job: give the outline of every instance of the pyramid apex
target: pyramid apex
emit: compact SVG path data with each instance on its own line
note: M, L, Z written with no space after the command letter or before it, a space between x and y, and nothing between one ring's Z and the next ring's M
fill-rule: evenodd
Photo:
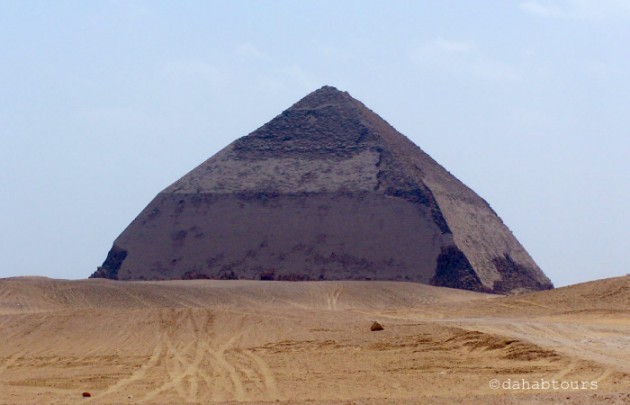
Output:
M291 107L291 109L298 109L315 108L328 105L344 104L355 100L346 91L342 91L332 86L326 85L310 93L303 98Z
M329 85L324 85L318 90L332 90L339 91L336 87Z
M322 87L315 91L316 92L340 93L347 93L345 92L340 90L333 86L327 85L322 86Z

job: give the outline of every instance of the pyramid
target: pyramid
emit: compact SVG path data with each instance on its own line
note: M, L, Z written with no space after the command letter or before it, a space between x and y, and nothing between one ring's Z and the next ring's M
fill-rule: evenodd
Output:
M506 293L553 288L552 284L486 201L452 175L403 135L357 100L333 87L326 86L310 94L252 133L235 141L158 194L115 241L102 266L91 276L122 280L205 279L308 280L387 280L408 281L485 292Z

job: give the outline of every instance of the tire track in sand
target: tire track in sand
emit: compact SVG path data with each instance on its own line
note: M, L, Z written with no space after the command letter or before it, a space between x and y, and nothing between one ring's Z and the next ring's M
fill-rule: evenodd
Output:
M551 377L551 380L559 380L567 375L573 371L575 371L579 360L574 358L573 358L566 367L563 368Z
M268 399L273 400L278 399L282 400L280 396L274 376L266 361L251 350L246 349L241 353L245 356L249 357L257 366L260 371L262 376L263 386L267 394Z
M156 367L164 353L164 344L159 344L154 349L148 360L137 370L128 377L120 380L106 389L105 391L87 400L92 401L116 392L120 390L124 387L135 382L143 379L149 371Z
M331 310L335 311L339 308L337 308L338 300L343 290L343 284L339 284L335 286L333 286L333 289L328 291L327 294L327 299L328 309Z
M209 344L207 345L208 353L214 358L216 365L227 372L231 381L233 388L232 394L234 395L234 400L241 401L245 400L245 392L243 383L234 365L226 359L225 352L241 335L235 335L217 350L212 349Z
M134 391L134 383L138 387L142 387L143 394L133 401L137 403L155 402L168 399L168 402L197 402L201 400L222 401L244 401L248 399L264 397L270 400L281 399L273 373L266 361L250 349L239 348L239 344L245 335L247 328L242 324L235 328L238 332L232 335L226 340L220 341L214 333L212 314L202 311L186 310L162 313L160 325L161 333L149 359L138 369L129 376L118 381L90 399L97 402L105 397L120 394L122 390ZM146 390L147 383L151 389Z
M167 365L168 380L157 388L145 394L141 402L149 401L159 395L172 389L174 389L183 400L194 401L197 399L198 389L197 376L200 364L204 357L205 352L204 344L196 340L191 344L187 345L182 349L178 349L171 342L167 343L167 349L170 354L171 366ZM185 383L188 378L190 381L190 387L187 391ZM189 356L190 348L194 349L194 355Z
M237 337L236 335L217 350L213 349L209 338L211 318L207 317L201 326L192 313L187 310L185 319L181 322L186 325L179 328L186 330L190 329L192 341L183 347L173 343L171 338L166 334L165 338L168 356L172 360L166 363L168 378L161 385L145 394L140 402L150 401L154 398L171 390L175 390L181 399L188 401L198 401L200 382L205 383L214 400L229 399L243 400L245 396L245 391L241 380L233 365L225 359L225 351ZM208 365L212 373L211 377L202 365ZM220 387L224 392L219 392Z

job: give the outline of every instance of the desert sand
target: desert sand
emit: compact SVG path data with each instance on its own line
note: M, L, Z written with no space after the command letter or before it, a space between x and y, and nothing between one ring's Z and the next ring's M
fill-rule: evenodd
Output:
M630 276L608 279L547 291L505 297L412 283L347 281L341 282L302 282L211 280L144 282L122 282L96 279L71 281L28 277L0 279L0 404L84 404L277 403L340 404L439 404L630 403ZM505 386L523 382L579 382L581 389L491 389L493 378ZM369 328L377 320L385 330L373 332Z

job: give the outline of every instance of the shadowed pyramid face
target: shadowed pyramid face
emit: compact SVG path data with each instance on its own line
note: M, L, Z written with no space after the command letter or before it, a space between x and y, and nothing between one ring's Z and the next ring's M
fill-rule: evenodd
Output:
M193 278L285 280L401 280L481 291L509 292L552 288L551 283L486 202L444 169L414 144L358 101L332 87L324 87L312 93L254 132L234 142L157 195L154 199L116 240L104 264L91 276L124 280L189 279Z

